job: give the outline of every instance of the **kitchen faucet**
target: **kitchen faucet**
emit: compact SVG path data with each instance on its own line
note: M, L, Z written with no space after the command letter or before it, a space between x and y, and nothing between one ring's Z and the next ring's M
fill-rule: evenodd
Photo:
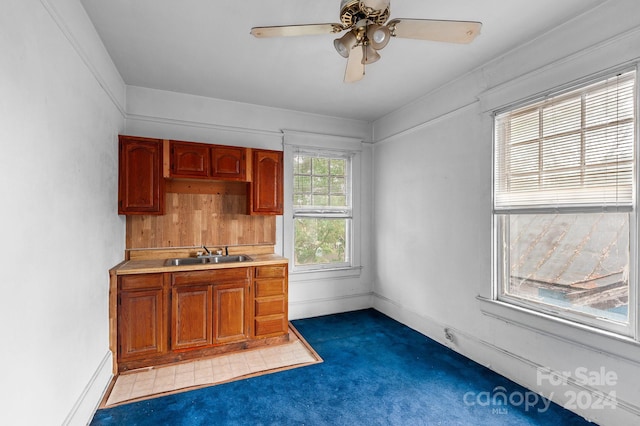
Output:
M205 257L221 256L223 251L222 249L218 248L215 255L204 245L202 245L202 247L205 251L206 253ZM228 256L229 254L228 250L228 246L224 246L224 250L225 256Z

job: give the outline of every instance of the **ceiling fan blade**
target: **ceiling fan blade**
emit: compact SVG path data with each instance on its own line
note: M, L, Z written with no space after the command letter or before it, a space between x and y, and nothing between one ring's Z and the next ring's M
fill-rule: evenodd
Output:
M482 24L479 22L467 21L434 20L418 19L393 19L386 24L390 28L391 35L397 37L455 43L470 43L479 34Z
M322 24L310 24L300 25L280 26L258 27L251 28L251 34L256 37L261 38L287 36L302 36L309 35L332 34L339 33L345 29L342 24L330 23L326 23Z
M363 62L364 53L362 45L355 45L351 50L349 55L346 69L345 73L344 82L349 83L358 81L362 79L365 73L365 66Z

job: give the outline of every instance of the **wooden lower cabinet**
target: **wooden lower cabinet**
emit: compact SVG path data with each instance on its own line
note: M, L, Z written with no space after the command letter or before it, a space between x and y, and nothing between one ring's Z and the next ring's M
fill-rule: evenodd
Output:
M166 343L166 314L165 309L166 297L163 274L146 274L125 276L119 279L118 310L118 357L122 360L148 358L164 354L167 350Z
M118 276L117 284L117 370L121 371L163 364L284 341L288 340L287 281L287 264L269 266L247 267L165 273L142 274Z
M250 281L249 268L231 268L218 270L171 273L172 293L171 349L190 349L248 339L248 322L245 308Z
M288 302L287 297L288 291L287 287L288 283L288 268L286 263L281 265L265 266L255 267L254 274L254 316L253 337L270 337L284 334L288 332Z
M215 334L214 338L217 343L224 343L247 339L249 322L247 318L247 311L246 306L248 285L248 283L236 284L237 283L219 285L214 287L214 314Z
M184 286L172 288L171 343L171 349L186 349L211 345L213 344L213 329L212 300L213 290L212 285L201 285L197 286Z

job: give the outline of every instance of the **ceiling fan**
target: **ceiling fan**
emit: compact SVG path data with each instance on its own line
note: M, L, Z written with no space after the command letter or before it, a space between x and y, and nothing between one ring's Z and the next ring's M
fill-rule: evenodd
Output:
M388 21L390 14L390 0L341 0L340 23L327 23L281 26L255 27L251 29L251 34L257 38L288 36L297 36L327 34L336 34L349 30L344 35L334 41L334 46L339 54L348 59L344 78L344 82L354 82L363 78L366 65L376 62L380 57L378 51L386 46L391 37L407 38L455 43L469 43L480 33L481 23L472 21L431 20L427 19L393 19Z

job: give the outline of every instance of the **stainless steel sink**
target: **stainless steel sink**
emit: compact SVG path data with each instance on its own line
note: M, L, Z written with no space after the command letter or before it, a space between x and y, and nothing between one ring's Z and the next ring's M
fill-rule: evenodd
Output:
M211 263L216 264L225 263L244 262L253 260L249 256L245 255L230 255L226 256L222 255L214 255L210 256L193 257L183 258L171 258L166 260L164 264L166 266L197 265L195 264L207 264Z
M225 256L220 256L202 257L208 259L208 263L222 263L241 262L250 261L252 260L249 256L245 255L229 255Z

